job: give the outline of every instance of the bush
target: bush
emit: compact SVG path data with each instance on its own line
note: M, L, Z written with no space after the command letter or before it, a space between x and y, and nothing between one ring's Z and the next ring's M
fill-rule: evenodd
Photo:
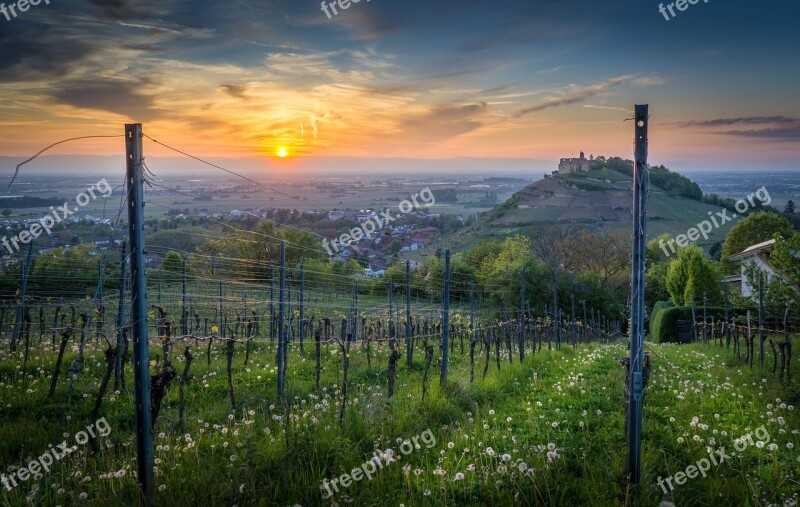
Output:
M654 306L653 314L650 320L650 339L658 343L673 342L677 342L677 320L692 320L692 311L690 306L676 307L667 307L657 310L660 302ZM707 307L706 314L709 320L720 320L724 318L724 309L719 307ZM746 309L737 309L729 308L728 317L736 315L746 315ZM699 320L703 319L703 310L702 305L695 307L695 318Z
M648 317L649 321L649 325L651 336L653 333L653 324L654 320L658 314L665 309L674 307L674 304L670 301L658 301L654 304L653 308Z

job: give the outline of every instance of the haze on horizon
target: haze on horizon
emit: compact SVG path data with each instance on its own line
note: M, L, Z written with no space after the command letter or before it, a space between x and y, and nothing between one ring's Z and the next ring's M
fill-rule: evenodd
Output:
M680 171L717 170L794 170L800 151L800 105L796 100L800 71L794 64L799 4L783 0L763 6L741 0L699 3L667 22L654 1L572 2L505 0L498 3L362 1L328 20L317 1L301 2L240 0L222 4L211 2L77 0L36 7L8 22L0 18L0 155L3 165L26 158L55 141L84 135L120 135L124 122L142 122L147 135L205 158L236 160L258 171L259 161L273 173L289 173L293 167L340 173L334 162L362 159L364 168L396 167L397 159L431 160L431 166L457 171L457 160L483 159L487 171L521 167L530 160L533 175L554 169L558 158L585 154L631 157L632 146L630 118L634 102L651 104L650 161ZM120 155L122 139L96 139L60 145L48 155ZM146 155L156 159L176 154L146 140ZM50 157L47 165L69 165L72 158ZM283 147L287 158L276 156Z

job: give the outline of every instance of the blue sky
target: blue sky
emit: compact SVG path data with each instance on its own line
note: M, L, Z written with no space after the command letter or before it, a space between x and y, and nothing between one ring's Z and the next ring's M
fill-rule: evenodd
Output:
M796 26L800 11L798 2L699 1L667 22L654 1L501 1L497 2L362 0L328 20L318 1L115 1L50 0L8 21L0 14L0 155L22 156L63 137L120 132L123 122L141 121L150 135L211 157L271 157L283 146L292 157L526 158L547 160L578 153L631 156L632 128L625 120L636 103L650 103L652 118L651 161L687 169L761 168L795 169L800 149L800 67L795 63L800 41ZM112 154L119 147L103 140L61 146L59 154Z

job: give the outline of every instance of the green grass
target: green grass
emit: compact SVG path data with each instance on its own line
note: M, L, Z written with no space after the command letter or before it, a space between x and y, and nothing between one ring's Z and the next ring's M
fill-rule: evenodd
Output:
M187 388L186 428L179 425L177 383L165 398L155 430L156 505L332 505L334 500L323 500L319 484L361 466L378 449L399 451L399 443L430 430L436 441L385 465L369 480L357 481L334 496L339 505L620 505L625 496L623 476L625 452L622 356L627 355L623 343L583 346L528 354L523 365L503 354L499 372L492 352L487 378L482 379L484 354L476 354L476 383L469 385L469 360L457 344L451 355L449 382L439 389L438 353L430 372L428 396L421 401L421 347L416 348L413 368L406 368L404 355L398 365L395 398L386 400L388 347L372 348L372 368L360 343L351 350L350 395L343 427L339 426L341 354L332 346L323 347L322 390L314 390L313 344L303 356L292 346L287 384L291 423L276 395L274 347L262 342L252 349L250 366L244 367L244 350L238 345L234 359L234 388L239 409L232 413L227 392L224 347L213 345L210 369L206 364L205 345L193 350L192 379ZM657 505L663 499L679 505L778 505L799 492L800 455L786 444L800 444L798 409L800 394L796 364L792 381L782 386L771 374L739 364L722 349L701 345L650 345L653 368L645 400L643 438L642 505ZM133 393L109 393L101 410L112 430L97 455L84 445L43 479L42 505L136 505ZM0 354L0 455L4 471L44 452L52 439L63 404L66 383L62 377L55 400L46 398L54 357L48 345L34 348L25 370L19 355ZM706 456L706 446L732 448L735 438L764 425L771 438L768 446L748 448L702 477L691 479L666 496L655 482ZM100 346L90 342L84 369L75 383L61 431L71 435L87 425L104 366ZM25 505L31 481L2 496L2 505ZM181 347L175 354L177 370L183 369ZM65 368L76 355L68 349Z

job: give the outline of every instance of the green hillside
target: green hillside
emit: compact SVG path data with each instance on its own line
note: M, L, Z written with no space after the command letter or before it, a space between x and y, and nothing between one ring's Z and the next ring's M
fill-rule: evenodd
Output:
M630 175L607 167L583 173L563 175L553 174L526 187L492 210L481 215L474 225L443 239L443 244L448 244L457 250L468 248L483 239L502 238L515 234L532 235L542 228L555 224L571 224L575 226L606 230L631 230L632 181ZM685 233L700 222L709 218L708 213L722 212L723 208L696 199L696 185L685 177L660 167L659 181L664 181L664 171L669 175L669 191L655 184L652 175L648 205L648 237L653 238L664 233L674 236ZM712 231L707 240L701 237L697 244L707 250L717 242L722 242L730 229L735 224L735 220ZM687 190L675 190L680 187Z

